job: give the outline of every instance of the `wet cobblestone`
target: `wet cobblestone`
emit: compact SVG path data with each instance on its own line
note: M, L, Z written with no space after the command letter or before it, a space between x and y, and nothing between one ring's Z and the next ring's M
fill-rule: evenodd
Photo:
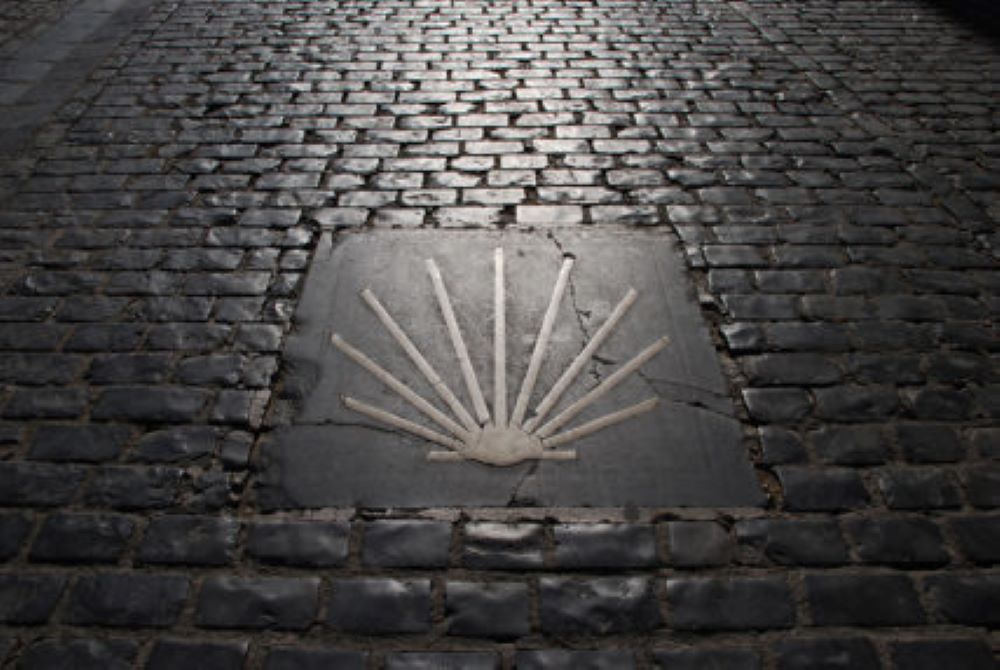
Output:
M861 1L493 2L178 0L136 5L112 53L81 72L18 152L0 155L0 666L21 668L196 669L386 668L670 668L919 670L934 663L977 670L994 667L1000 619L996 323L1000 63L995 39L919 0ZM271 396L288 392L282 351L321 230L344 234L381 227L458 229L628 227L677 240L715 342L767 504L763 509L459 510L337 510L262 515L255 492L263 440L281 421ZM73 3L7 1L0 12L0 50L28 44Z

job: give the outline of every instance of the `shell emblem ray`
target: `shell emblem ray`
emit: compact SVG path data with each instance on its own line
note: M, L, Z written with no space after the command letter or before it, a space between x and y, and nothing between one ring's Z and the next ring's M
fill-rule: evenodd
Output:
M338 349L418 410L434 427L418 423L350 396L342 397L346 407L377 422L411 434L445 448L428 452L429 461L471 460L495 466L509 466L528 460L576 460L577 451L560 447L655 408L659 400L655 396L568 429L560 430L582 411L615 388L668 345L668 337L660 337L632 357L584 395L550 417L556 405L635 302L639 293L632 287L528 416L528 408L575 259L565 256L539 330L528 366L512 409L507 407L506 310L504 255L502 247L494 249L494 380L492 413L488 407L460 329L440 270L432 258L427 260L426 265L472 408L468 410L369 288L361 292L361 297L438 395L451 414L442 411L337 333L330 338Z

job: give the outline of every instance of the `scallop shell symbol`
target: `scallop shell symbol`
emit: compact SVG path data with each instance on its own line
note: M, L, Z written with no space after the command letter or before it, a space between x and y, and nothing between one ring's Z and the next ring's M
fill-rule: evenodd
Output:
M447 449L428 452L429 461L472 460L495 466L509 466L528 460L576 460L576 450L557 448L655 408L659 398L653 397L558 433L562 427L659 353L669 343L665 335L647 346L589 391L550 418L553 409L638 298L637 290L630 288L611 314L536 406L530 418L525 417L574 261L572 257L564 258L513 410L508 414L507 399L504 256L502 247L495 249L494 310L494 382L492 415L488 408L458 324L441 272L432 258L426 264L475 416L465 407L369 288L360 295L451 411L453 417L440 410L335 332L330 340L341 351L416 408L441 430L433 429L351 397L342 397L347 407L376 421L422 438Z

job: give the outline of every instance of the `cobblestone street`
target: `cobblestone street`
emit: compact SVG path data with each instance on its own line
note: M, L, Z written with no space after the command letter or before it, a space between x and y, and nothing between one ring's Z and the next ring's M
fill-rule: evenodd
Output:
M1000 653L1000 373L996 319L1000 306L1000 39L985 16L955 14L919 0L3 0L0 4L0 668L94 670L480 670L994 670ZM507 257L509 285L543 296L529 319L511 298L507 320L532 332L508 335L511 358L534 340L558 265L542 279L523 272L536 240L552 253L618 235L645 255L676 256L683 282L633 283L644 304L690 315L673 325L705 348L682 349L698 380L637 375L679 419L653 461L628 447L640 424L622 423L608 458L635 475L567 475L597 461L581 440L578 465L536 460L516 467L425 462L426 442L358 420L317 413L308 393L366 374L308 366L292 354L309 348L335 361L329 323L370 353L388 334L343 312L320 313L338 262L383 258L373 239L422 249L446 239L529 249ZM586 266L599 251L580 252L566 299L575 329L593 335L625 289L611 279L641 270L622 260ZM463 327L494 334L494 258L477 278L455 278L460 262L479 263L480 247L455 244L454 260L440 259ZM365 472L337 464L341 446L361 429L362 449L400 449L415 460L401 474L373 459ZM629 351L595 358L587 381L600 384ZM487 309L473 320L461 291L477 283ZM493 485L508 503L422 504L421 500L492 500ZM370 276L407 277L393 257ZM396 482L427 467L417 494ZM483 381L490 402L499 371Z

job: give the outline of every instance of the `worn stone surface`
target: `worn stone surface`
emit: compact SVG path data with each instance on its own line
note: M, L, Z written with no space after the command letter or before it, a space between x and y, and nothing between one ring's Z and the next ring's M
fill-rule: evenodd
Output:
M102 641L95 639L72 639L68 640L47 640L34 644L28 648L20 658L21 668L80 668L80 670L128 670L132 667L139 648L134 642L123 640Z
M40 529L30 549L29 559L33 561L52 562L107 563L116 561L123 554L135 528L134 522L126 517L109 515L71 514L61 514L48 517Z
M371 634L420 633L429 630L431 623L431 597L429 580L404 580L388 578L365 578L361 579L340 579L334 581L332 601L328 607L327 624L337 630Z
M65 618L73 624L133 627L166 627L175 623L186 600L190 586L189 578L177 575L136 574L122 573L103 573L82 578L75 584Z
M679 629L700 630L726 630L780 628L789 628L795 624L795 610L793 606L790 589L784 579L779 577L712 578L693 577L689 578L672 578L667 580L667 596L672 608L673 625Z
M685 504L754 505L760 500L748 470L738 457L736 423L725 418L730 406L716 360L669 245L644 237L558 231L548 239L533 235L390 232L346 237L332 246L322 240L298 313L306 327L294 335L285 354L293 362L287 386L294 389L292 427L277 432L265 451L262 495L265 505L281 508L316 507L356 503L410 507L428 505L640 505ZM423 441L401 436L343 405L342 396L350 396L417 423L430 421L402 399L386 393L383 383L329 344L331 333L337 333L425 398L437 396L357 294L369 287L467 409L472 407L439 311L423 259L432 258L439 266L476 372L492 409L496 402L490 380L496 378L491 337L472 325L492 319L493 248L505 248L507 400L512 408L563 257L568 254L575 258L569 293L558 305L552 334L530 407L537 404L632 286L639 291L638 301L612 332L591 369L594 380L579 379L547 418L552 418L599 381L662 336L669 336L669 347L642 367L642 377L631 377L582 413L580 423L653 397L663 399L656 409L566 445L578 451L573 461L539 461L500 468L470 461L454 463L427 462ZM663 444L670 444L670 459L663 458ZM620 276L609 276L610 268L620 269Z
M643 578L621 578L615 577L580 579L545 577L540 580L540 616L542 631L554 634L586 633L593 634L611 634L630 630L647 631L658 627L661 619L657 606L651 581Z
M0 663L3 667L200 668L718 668L735 669L994 667L1000 594L996 576L1000 397L996 362L998 142L996 8L985 0L856 2L767 0L677 2L463 3L246 0L6 0L0 3ZM533 240L552 257L541 274L525 272L526 259L511 255L510 352L524 368L564 247L576 239L628 239L677 268L671 284L704 327L704 357L681 353L676 340L655 361L720 371L713 391L648 374L665 412L712 417L717 452L752 468L753 509L706 496L726 486L712 478L686 506L669 478L649 472L662 508L631 495L622 473L649 469L622 426L579 452L614 466L553 508L556 462L512 471L485 508L375 505L349 492L360 472L321 431L301 441L303 477L350 484L322 492L336 506L294 510L268 494L275 435L307 408L302 400L326 378L288 353L291 336L346 325L308 323L306 306L332 299L311 287L332 243L361 263L381 258L362 247L381 230L399 236L402 257L417 264L410 282L386 264L366 276L393 313L425 321L452 361L434 303L401 307L397 295L431 298L421 263L461 239ZM555 333L583 343L640 269L620 261L586 269L593 251L581 250ZM491 243L458 259L474 277L444 268L489 401L492 387ZM315 621L306 628L267 629L299 609L269 604L268 580L316 586ZM657 427L656 462L676 477L716 466L677 452L690 435L680 424ZM203 590L217 584L240 584L238 602L253 606L198 625ZM353 293L359 347L399 352ZM427 486L440 500L489 497L475 477ZM427 467L423 440L400 441L399 482ZM603 352L578 383L593 385L632 349ZM658 331L640 308L658 282L634 281L642 296L626 322ZM321 427L355 432L359 460L371 441L399 439L367 428ZM339 379L346 385L371 381L355 367ZM448 632L453 619L479 634ZM484 600L509 614L489 619ZM408 362L392 371L416 376Z
M495 582L487 583L463 582L449 582L446 586L445 617L448 622L448 632L453 635L504 639L521 637L530 633L530 600L527 586L523 584Z
M250 526L246 541L246 552L261 563L297 566L320 567L331 567L343 565L347 558L349 525L342 523L307 522L292 523L261 522Z
M198 625L208 628L273 629L301 630L307 628L316 617L319 583L319 578L301 579L269 578L261 579L246 579L225 576L208 578L203 582L198 601L196 619Z
M881 667L876 648L870 641L862 638L823 638L819 639L787 640L778 643L774 648L778 658L778 667L782 670L810 669L835 670L839 668L865 670L876 670Z
M452 525L443 522L412 520L383 520L365 524L362 558L363 564L380 567L423 568L436 568L445 567L449 562Z
M648 567L656 564L658 559L655 528L648 525L626 524L578 524L557 525L552 532L555 546L554 563L561 568L592 569L612 569Z

